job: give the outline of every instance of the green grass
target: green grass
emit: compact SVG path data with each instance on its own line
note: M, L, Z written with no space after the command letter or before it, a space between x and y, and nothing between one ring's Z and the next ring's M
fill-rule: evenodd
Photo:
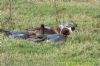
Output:
M75 32L72 33L64 44L57 44L57 45L44 42L37 44L30 42L25 40L11 39L8 38L3 36L3 34L0 34L0 66L100 66L100 1L98 0L83 0L85 1L79 0L73 0L69 2L69 0L64 0L64 2L62 2L59 0L58 2L57 0L58 7L57 5L58 9L59 10L63 8L66 10L60 14L59 15L59 20L62 21L63 19L63 13L64 15L64 20L67 21L73 21L78 24L78 26ZM53 1L52 0L48 1L49 0L43 0L43 2L40 0L39 1L35 0L15 0L15 2L13 2L13 13L12 22L16 23L13 25L15 29L13 30L16 31L22 31L27 28L32 27L38 26L43 23L48 25L49 24L55 26L58 24L55 19L56 12ZM8 8L7 1L5 0L0 0L0 24L5 21L5 17L7 17L9 13ZM4 27L7 28L7 27L8 26Z

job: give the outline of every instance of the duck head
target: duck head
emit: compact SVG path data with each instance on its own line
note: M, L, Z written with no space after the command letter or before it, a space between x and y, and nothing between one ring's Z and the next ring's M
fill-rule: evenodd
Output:
M77 26L77 24L71 23L65 23L63 22L60 24L59 25L56 32L60 34L65 36L69 35L74 31Z

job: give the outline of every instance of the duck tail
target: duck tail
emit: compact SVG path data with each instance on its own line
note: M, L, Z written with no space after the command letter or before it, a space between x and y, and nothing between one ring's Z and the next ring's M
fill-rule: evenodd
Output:
M44 24L41 24L40 29L42 35L44 35L44 32L45 28Z

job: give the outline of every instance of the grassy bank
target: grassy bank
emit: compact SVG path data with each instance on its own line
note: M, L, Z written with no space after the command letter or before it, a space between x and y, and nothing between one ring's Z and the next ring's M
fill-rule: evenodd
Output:
M23 40L14 39L10 39L6 37L3 36L3 34L0 34L0 66L98 66L100 65L99 60L100 62L100 1L98 0L83 0L85 1L79 0L75 0L69 1L71 0L63 0L65 1L58 0L60 1L56 1L58 11L59 10L65 9L59 13L59 17L58 17L60 21L72 21L78 24L77 30L71 34L65 43L57 45L44 42L37 44ZM13 25L14 31L22 31L27 28L32 27L38 26L43 23L48 25L49 24L55 26L59 23L55 21L56 17L56 12L55 3L51 0L49 1L45 0L41 1L43 0L14 0L12 3L13 7L12 8L12 22L16 24ZM2 24L9 15L9 1L4 0L0 0L0 22L1 26L0 27L2 27ZM5 29L7 29L7 26L5 25L6 26Z

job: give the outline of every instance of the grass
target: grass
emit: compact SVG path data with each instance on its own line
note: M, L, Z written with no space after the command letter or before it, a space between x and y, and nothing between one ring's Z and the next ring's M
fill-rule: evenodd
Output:
M59 20L61 21L64 19L66 21L73 21L78 24L77 30L73 33L72 33L64 44L58 44L60 45L51 44L46 42L38 43L40 44L35 44L31 42L23 40L15 39L10 39L6 37L3 36L3 34L0 34L0 66L100 66L100 25L100 1L98 0L83 0L85 1L79 0L71 0L73 1L64 0L64 2L63 2L60 0L58 2L57 0L58 7L57 5L58 9L59 10L63 8L66 10L60 14L59 15ZM55 19L56 12L53 1L51 0L49 1L45 0L41 1L43 0L36 1L38 0L15 0L15 2L13 2L13 15L12 20L15 24L14 25L14 31L22 31L27 28L32 27L39 26L41 23L50 24L54 26L55 26L58 24ZM8 15L9 11L8 12L8 7L6 3L6 0L0 0L0 23L2 23ZM63 18L62 17L64 13L64 18Z

